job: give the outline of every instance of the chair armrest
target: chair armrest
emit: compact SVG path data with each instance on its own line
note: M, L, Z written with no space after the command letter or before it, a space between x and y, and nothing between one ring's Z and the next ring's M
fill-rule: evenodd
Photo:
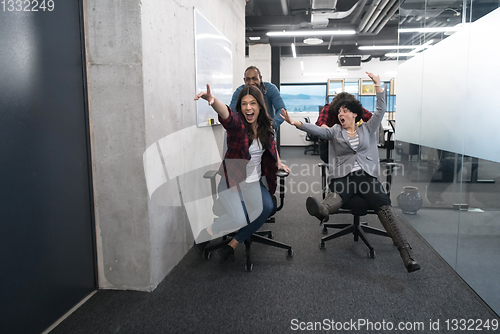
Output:
M284 179L289 176L289 173L283 170L278 170L276 173L276 175L279 179L279 185L277 189L279 193L280 200L280 204L277 206L276 211L278 211L282 209L284 204Z
M207 171L203 176L203 178L207 179L211 179L215 178L215 175L216 177L218 171L216 170L209 170L211 171Z

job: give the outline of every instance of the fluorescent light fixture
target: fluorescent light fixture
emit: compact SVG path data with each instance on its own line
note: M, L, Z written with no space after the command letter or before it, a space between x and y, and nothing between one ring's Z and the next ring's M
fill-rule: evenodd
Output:
M408 46L388 45L386 46L359 46L358 49L361 50L394 50L409 49L411 50L416 48L420 46Z
M460 30L460 27L435 27L433 28L404 28L398 29L399 34L400 33L411 33L415 32L420 33L426 33L441 32L445 32L456 31Z
M320 38L310 37L303 40L303 43L311 45L315 45L323 43L323 40Z
M261 39L261 37L257 36L252 36L248 38L253 41L257 41Z
M293 56L293 58L296 58L296 53L295 44L293 43L291 43L291 47Z
M388 57L411 57L416 55L419 53L386 53L385 56Z
M270 32L266 33L267 36L275 37L277 36L284 37L288 37L311 36L320 36L343 35L352 35L356 34L355 30L300 30L298 31L284 31L278 32L280 31Z

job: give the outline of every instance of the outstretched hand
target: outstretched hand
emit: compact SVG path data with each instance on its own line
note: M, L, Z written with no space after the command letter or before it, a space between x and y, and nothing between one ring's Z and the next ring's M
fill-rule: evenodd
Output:
M365 73L368 75L375 85L380 85L381 83L381 79L380 79L379 75L374 75L373 73L367 72Z
M201 98L207 101L211 107L215 100L213 95L211 93L210 87L208 83L207 86L207 91L200 92L200 93L195 96L194 100L198 100Z
M280 115L285 121L291 125L295 125L296 122L290 118L290 117L287 111L283 108L282 109L282 114Z

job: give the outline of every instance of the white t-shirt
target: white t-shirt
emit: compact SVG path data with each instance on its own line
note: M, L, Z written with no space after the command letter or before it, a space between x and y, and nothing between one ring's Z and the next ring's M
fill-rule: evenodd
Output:
M246 183L257 182L261 179L261 167L262 155L265 151L262 146L258 139L254 139L251 144L249 148L249 152L251 156L251 158L246 167L247 171Z

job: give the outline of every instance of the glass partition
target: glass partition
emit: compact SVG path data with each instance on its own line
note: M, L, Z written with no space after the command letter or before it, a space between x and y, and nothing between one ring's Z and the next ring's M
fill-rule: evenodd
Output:
M393 180L391 196L394 206L398 208L397 197L406 185L418 188L423 200L423 206L415 215L401 214L405 219L418 231L495 312L500 313L500 263L496 255L500 254L500 220L497 215L500 208L500 145L495 144L500 138L496 122L497 107L499 103L496 82L500 72L497 58L500 50L497 33L500 28L500 1L466 1L452 2L440 7L435 1L400 2L399 45L416 46L412 51L400 51L399 59L408 59L398 67L398 104L388 96L388 109L394 108L396 124L395 160L398 164Z

